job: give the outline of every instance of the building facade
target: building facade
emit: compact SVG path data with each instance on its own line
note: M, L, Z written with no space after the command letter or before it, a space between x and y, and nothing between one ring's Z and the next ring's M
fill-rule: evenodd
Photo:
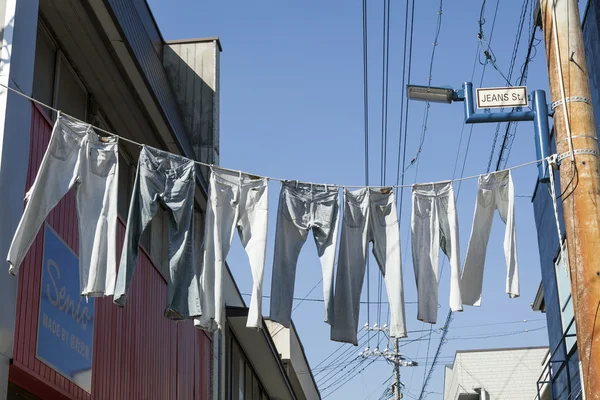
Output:
M312 399L317 397L302 394L304 389L293 384L268 330L246 330L247 307L228 267L224 282L227 317L221 332L210 334L195 328L191 321L176 322L163 318L167 292L168 212L160 210L142 237L138 262L125 308L117 308L110 298L86 298L79 296L78 247L78 225L74 192L69 192L48 216L15 279L6 273L0 284L0 399L252 399ZM63 0L0 0L1 36L4 44L0 61L0 84L30 96L31 100L0 87L0 190L5 193L0 211L0 254L6 254L24 207L23 197L33 182L48 144L57 110L134 141L200 161L219 164L219 70L221 47L218 38L196 39L171 42L164 41L145 0L92 0L83 2ZM140 147L123 140L119 143L118 255L121 249ZM204 211L206 207L208 171L199 167L195 197L195 235L200 246L204 230Z
M548 347L528 347L524 348L490 349L457 351L452 365L446 365L444 372L444 400L490 400L495 399L532 400L537 394L536 384L548 352Z
M576 330L571 294L570 277L567 252L569 238L565 236L562 203L557 200L558 221L562 235L562 247L559 242L552 199L549 193L549 184L537 182L532 199L537 230L542 279L537 295L532 305L534 310L544 312L547 320L550 354L546 367L539 379L539 388L548 387L552 399L582 399L582 382L580 378L581 365L577 349ZM600 4L596 1L588 1L582 20L583 33L592 100L596 122L600 121ZM556 193L562 193L558 176L555 177Z

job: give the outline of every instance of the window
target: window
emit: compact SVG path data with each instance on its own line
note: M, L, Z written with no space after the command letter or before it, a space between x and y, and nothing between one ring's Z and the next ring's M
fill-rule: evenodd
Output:
M240 346L230 331L230 336L231 340L229 341L231 352L230 357L228 377L229 380L227 400L267 400L269 399L251 365L246 358Z
M81 120L86 121L87 117L88 93L72 67L61 51L58 51L56 67L57 68L54 98L54 104L56 108L72 116Z
M34 69L33 97L46 104L52 105L54 97L55 71L56 63L56 54L57 48L50 36L41 23L37 31L36 46ZM51 111L44 107L43 110L49 116L51 116Z
M566 243L564 243L562 252L559 253L555 261L555 268L561 315L563 334L575 335L575 323L572 324L568 332L566 331L574 318L574 313L572 301L571 290L570 271L568 261L568 253ZM571 336L569 337L565 337L565 341L567 353L571 351L576 342L576 336Z

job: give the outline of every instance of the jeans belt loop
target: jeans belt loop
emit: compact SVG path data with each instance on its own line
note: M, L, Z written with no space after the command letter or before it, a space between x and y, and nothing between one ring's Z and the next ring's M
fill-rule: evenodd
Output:
M242 172L240 171L238 171L239 177L239 184L241 188L242 185Z

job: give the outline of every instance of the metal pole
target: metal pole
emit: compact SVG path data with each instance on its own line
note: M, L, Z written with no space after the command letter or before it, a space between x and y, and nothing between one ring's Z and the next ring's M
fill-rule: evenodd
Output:
M541 14L545 39L551 97L553 101L562 101L555 110L554 122L557 152L566 155L560 166L560 178L561 190L565 192L562 197L571 279L571 287L576 324L578 353L583 367L582 381L587 399L600 399L600 258L597 253L600 246L600 165L598 158L598 143L592 106L583 39L577 0L541 0Z
M399 353L398 338L395 338L394 343L394 356L395 354L394 370L395 388L394 390L395 400L399 400L401 399L400 392L400 360Z

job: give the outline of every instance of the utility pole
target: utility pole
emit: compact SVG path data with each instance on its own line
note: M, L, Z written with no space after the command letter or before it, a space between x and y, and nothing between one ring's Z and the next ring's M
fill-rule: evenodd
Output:
M400 390L400 376L399 363L395 362L397 363L394 363L394 378L395 382L394 389L394 396L395 400L399 400L401 399ZM399 354L398 347L398 345L399 339L395 337L394 342L394 353L397 358Z
M541 0L540 7L546 50L551 97L554 105L554 125L557 153L565 155L560 164L560 179L563 207L571 280L571 285L576 327L578 352L582 365L582 383L587 399L600 399L600 190L598 142L591 99L584 45L577 0Z
M400 367L415 367L419 364L415 361L406 361L406 359L399 351L399 339L394 337L394 351L392 352L387 349L387 347L381 352L377 346L373 351L368 347L359 353L359 356L366 358L369 357L383 357L394 365L393 370L394 382L392 386L394 397L395 400L399 400L403 398L401 391L402 385L400 379ZM390 340L387 323L380 327L376 323L371 327L367 322L364 327L366 331L373 331L382 332ZM389 386L386 390L386 394L391 392Z

